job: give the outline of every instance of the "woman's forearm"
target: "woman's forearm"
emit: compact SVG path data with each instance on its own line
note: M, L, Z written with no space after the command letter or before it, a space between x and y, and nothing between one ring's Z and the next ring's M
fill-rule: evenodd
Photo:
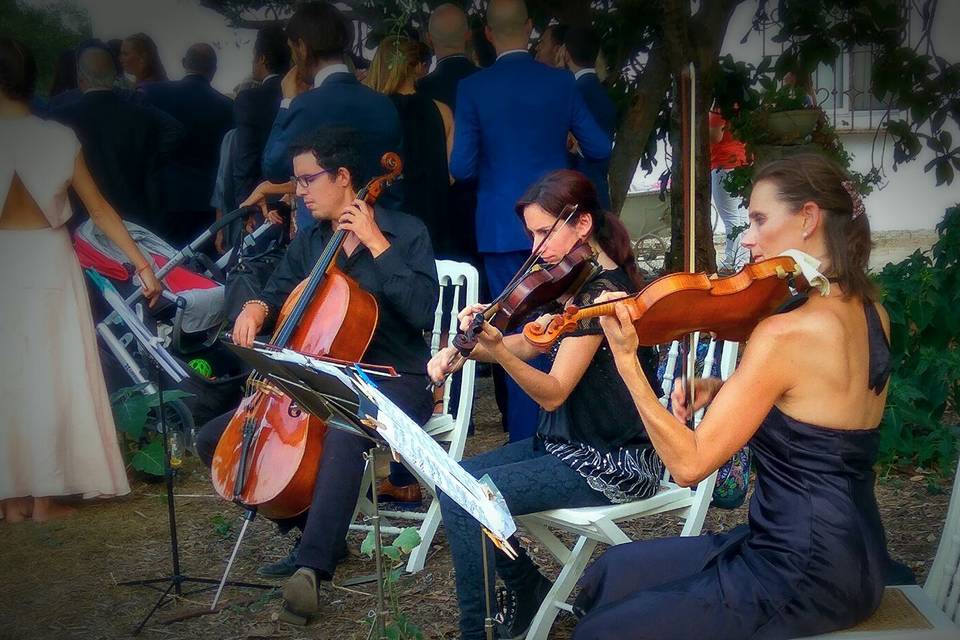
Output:
M95 212L91 211L90 216L95 225L102 230L107 237L123 252L138 271L148 264L152 266L131 237L126 227L117 213L107 204L106 209Z
M501 365L509 376L540 406L548 411L554 411L561 405L568 395L563 389L559 381L548 373L543 372L530 365L515 354L505 343L504 345L493 354L488 354L494 357L494 361Z
M692 485L702 479L702 471L699 463L700 459L695 432L689 429L668 411L660 402L653 390L637 359L633 357L632 362L617 361L617 366L641 417L648 435L658 454L676 482L684 486Z

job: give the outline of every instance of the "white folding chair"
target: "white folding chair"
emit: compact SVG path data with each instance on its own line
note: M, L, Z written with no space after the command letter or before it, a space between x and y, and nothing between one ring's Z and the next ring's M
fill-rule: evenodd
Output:
M545 640L560 609L573 611L567 601L598 544L617 545L632 541L619 525L642 517L668 512L674 513L684 520L681 536L694 536L700 534L711 499L716 479L716 471L699 483L695 489L680 486L670 480L669 472L665 472L659 493L647 499L609 506L557 509L516 517L520 524L552 553L562 565L561 571L540 607L526 636L527 640ZM722 343L720 372L723 379L728 378L736 366L739 344L733 342L719 343L715 340L710 341L704 363L704 371L712 371L717 345ZM661 401L665 406L672 388L679 344L675 342L671 345L662 385L664 395ZM576 535L577 539L572 548L566 546L550 528L559 529ZM699 422L703 412L699 411L695 417L695 423Z
M889 640L955 640L960 637L960 463L958 465L946 519L936 555L924 586L894 586L886 588L879 609L869 618L852 629L811 637L817 640L862 640L866 639Z
M430 344L431 354L435 354L443 345L444 337L451 340L457 331L457 312L466 306L477 303L479 298L479 276L477 270L469 264L439 259L436 263L441 292L435 315ZM449 406L454 376L449 377L444 386L442 410L434 414L423 428L437 441L448 445L448 455L457 462L463 455L473 404L476 362L469 359L464 365L459 376L459 398L454 417ZM433 498L426 512L380 510L380 516L389 522L380 527L383 533L398 533L403 529L388 523L393 520L410 520L420 522L418 530L422 543L412 551L406 566L407 571L413 573L422 570L433 539L441 521L440 507L432 484L418 477L422 484L427 486ZM361 514L369 517L372 513L372 503L367 497L370 487L369 473L365 473L353 521ZM370 525L352 523L351 530L370 530ZM448 313L447 326L443 327L444 313Z

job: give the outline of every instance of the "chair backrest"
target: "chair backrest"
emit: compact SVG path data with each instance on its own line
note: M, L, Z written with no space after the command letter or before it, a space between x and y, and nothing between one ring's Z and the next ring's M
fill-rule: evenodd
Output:
M960 624L960 562L960 463L958 463L953 489L943 530L936 555L924 586L924 593L955 623Z
M437 260L436 264L440 288L440 297L436 308L430 343L431 355L435 353L448 344L457 331L458 325L457 315L460 310L479 301L479 273L471 264L447 260ZM464 364L459 377L460 391L455 411L450 411L451 388L455 377L451 375L445 382L443 396L442 413L455 415L456 426L455 433L462 430L462 437L454 437L451 441L450 455L459 461L463 449L473 401L476 362L470 359Z
M708 477L697 484L691 507L681 535L698 535L703 525L707 510L711 502L716 479L716 471ZM717 349L720 349L719 377L725 381L732 373L736 366L740 343L725 341L718 341L715 337L711 337L703 361L703 376L713 375ZM666 408L677 374L680 349L679 341L674 341L670 347L661 383L663 394L660 400L662 405ZM694 415L694 429L698 425L705 411L702 409ZM694 335L694 344L693 357L695 357L701 334L697 331ZM669 471L665 469L663 482L669 482L670 478ZM680 367L684 366L681 360Z

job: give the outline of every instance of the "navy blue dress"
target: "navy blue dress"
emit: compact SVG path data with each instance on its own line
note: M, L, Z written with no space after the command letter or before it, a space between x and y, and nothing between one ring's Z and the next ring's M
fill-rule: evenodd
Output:
M879 430L837 430L800 422L773 408L750 442L756 468L756 487L749 506L749 523L727 533L637 542L610 548L584 575L574 610L584 615L575 631L575 640L702 638L739 640L801 637L849 627L868 617L880 604L888 562L884 533L875 498L873 466L878 454ZM869 303L866 309L870 348L870 388L881 393L889 371L889 348L875 308Z

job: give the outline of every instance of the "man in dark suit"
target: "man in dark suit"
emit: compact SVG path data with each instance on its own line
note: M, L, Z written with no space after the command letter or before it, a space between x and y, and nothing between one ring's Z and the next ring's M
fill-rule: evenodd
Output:
M95 46L83 49L78 58L78 81L81 97L52 111L50 117L71 127L81 142L88 167L107 199L117 210L123 219L153 230L161 223L156 176L162 163L173 151L184 135L184 129L178 122L156 109L135 103L114 91L117 71L110 54L105 48ZM83 214L76 217L82 222Z
M379 159L388 151L400 152L401 128L398 114L390 98L361 84L344 63L344 56L352 41L352 28L338 9L328 2L308 2L298 6L286 27L286 35L291 49L294 65L282 81L283 100L265 148L262 167L265 179L277 183L286 182L293 173L289 152L291 144L299 138L326 125L348 126L358 131L362 142L363 172L367 179L384 172ZM297 221L299 233L313 225L314 221L302 204L298 202ZM382 196L381 203L388 208L399 204L398 185L390 188Z
M238 201L244 201L262 180L261 168L263 152L282 100L281 80L290 67L290 55L283 29L278 26L269 26L259 30L255 41L252 78L261 84L241 91L234 101L235 141L235 155L233 167L234 194Z
M186 74L182 80L151 83L142 87L146 102L170 114L182 123L186 130L186 137L162 173L163 203L167 218L159 233L172 244L181 245L191 240L214 221L214 210L209 206L216 179L220 147L224 134L233 127L233 114L232 101L210 86L217 69L217 56L211 45L200 43L190 46L183 59L183 66Z
M462 80L459 85L455 118L455 137L450 169L455 180L477 180L478 200L476 223L478 246L491 292L495 295L502 290L530 253L531 241L513 207L530 184L548 172L567 167L566 135L572 130L587 157L601 159L609 156L611 143L589 113L569 73L537 63L527 51L531 25L524 2L520 0L491 0L487 13L486 35L498 52L497 63ZM536 427L538 408L515 383L509 383L506 423L512 441L531 436Z
M577 87L593 117L606 134L612 139L616 130L617 122L617 110L606 89L600 82L594 67L599 51L599 42L593 30L585 25L568 28L564 38L563 59L566 67L574 74ZM609 210L610 200L608 181L609 159L592 160L585 157L575 149L572 155L572 167L588 176L596 186L602 206Z
M416 91L446 104L455 112L456 108L456 93L460 80L476 72L477 68L465 53L470 36L466 15L461 8L453 4L447 3L437 7L431 14L428 29L428 41L437 60L435 68L416 83Z

